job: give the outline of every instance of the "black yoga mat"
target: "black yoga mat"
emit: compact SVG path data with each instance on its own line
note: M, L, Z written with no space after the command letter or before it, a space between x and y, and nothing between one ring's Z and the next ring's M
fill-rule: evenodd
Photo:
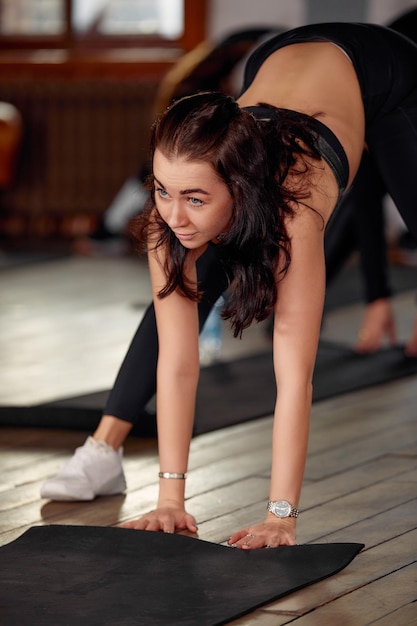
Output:
M234 361L222 362L202 369L198 394L194 435L200 434L268 415L273 412L276 394L271 352L267 351ZM384 349L373 355L357 355L347 347L325 342L320 342L314 379L314 401L349 392L417 373L417 359L406 358L402 348ZM0 425L64 428L94 430L101 416L108 390L90 394L68 398L45 404L28 407L0 407ZM133 433L143 436L154 436L156 431L154 415L142 414Z
M267 603L335 574L348 565L364 546L356 543L316 544L249 551L243 551L185 536L114 528L56 525L31 528L18 539L0 549L0 614L4 625L35 626L117 626L215 626L227 623Z

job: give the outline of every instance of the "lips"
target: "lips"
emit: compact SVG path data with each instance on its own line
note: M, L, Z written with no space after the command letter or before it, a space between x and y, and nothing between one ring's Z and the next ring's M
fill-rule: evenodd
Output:
M192 239L196 234L197 233L178 233L174 231L175 236L179 239L185 241Z

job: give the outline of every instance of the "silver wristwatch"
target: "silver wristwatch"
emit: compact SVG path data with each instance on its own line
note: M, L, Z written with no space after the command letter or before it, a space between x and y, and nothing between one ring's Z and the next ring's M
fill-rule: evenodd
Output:
M293 517L297 518L299 514L299 510L288 502L284 500L277 501L269 501L267 507L267 511L272 513L279 518Z

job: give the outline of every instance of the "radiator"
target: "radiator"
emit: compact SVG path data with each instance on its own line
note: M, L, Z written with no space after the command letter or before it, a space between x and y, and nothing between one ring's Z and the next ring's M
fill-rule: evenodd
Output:
M0 100L14 104L21 114L23 123L23 136L14 183L11 189L3 193L0 202L0 222L6 234L33 227L40 232L51 234L65 223L82 217L95 218L103 212L126 178L137 172L147 152L149 129L151 122L156 86L148 83L142 84L137 81L94 80L69 82L20 80L0 80Z

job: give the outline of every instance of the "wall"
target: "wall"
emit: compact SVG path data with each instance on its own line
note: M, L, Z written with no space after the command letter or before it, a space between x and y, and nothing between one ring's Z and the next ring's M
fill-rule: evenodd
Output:
M232 30L242 27L249 27L259 25L270 25L274 24L290 28L307 23L336 20L345 21L365 21L379 23L387 23L402 12L417 6L416 0L211 0L207 33L208 37L217 39Z
M14 182L11 188L2 191L0 217L0 233L9 238L41 239L51 237L69 237L94 229L99 215L104 211L127 177L136 174L145 154L155 92L155 85L133 80L86 78L75 80L52 79L34 80L27 77L17 80L1 77L0 82L1 99L14 104L23 118L23 138Z

